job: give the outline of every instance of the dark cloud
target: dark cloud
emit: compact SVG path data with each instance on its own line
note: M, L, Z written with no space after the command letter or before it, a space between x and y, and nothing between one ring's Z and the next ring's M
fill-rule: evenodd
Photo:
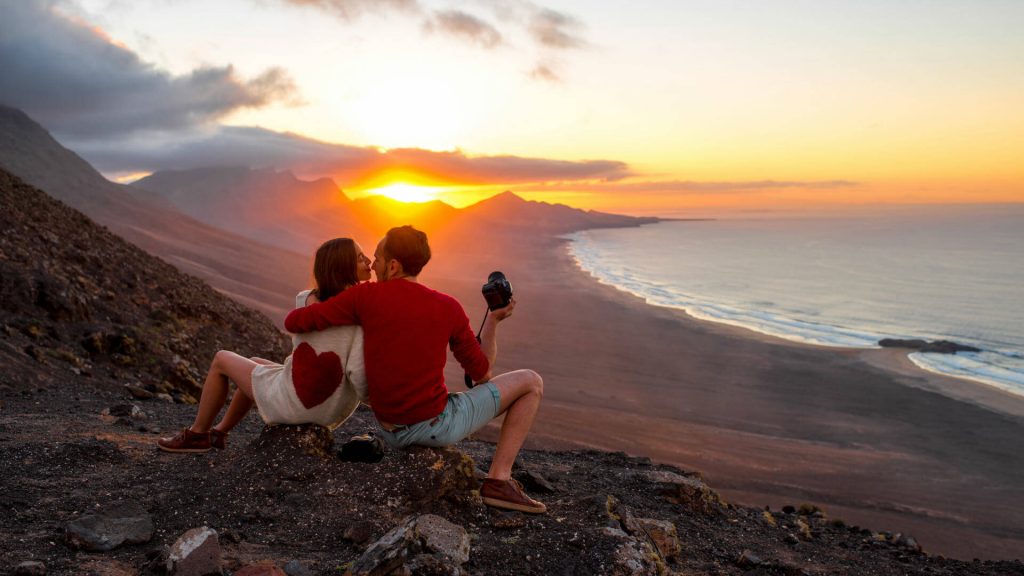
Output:
M528 29L535 41L545 47L555 49L564 49L581 48L588 45L578 31L582 29L582 24L572 16L546 8L535 8L529 20Z
M433 19L426 22L425 27L428 31L436 31L464 39L486 48L494 48L502 43L502 37L499 31L492 25L467 13L455 10L435 11Z
M418 13L420 9L419 3L415 0L285 0L286 4L297 6L308 6L324 10L346 20L353 20L367 13L381 13L389 11L396 11L412 13Z
M100 30L60 12L53 1L5 2L0 20L0 101L24 110L57 134L77 139L112 137L140 131L178 131L211 123L238 109L263 107L276 102L294 103L298 98L295 86L283 69L273 68L252 79L240 79L231 66L203 67L182 75L172 75L141 60L135 53L115 43Z
M413 168L424 173L442 175L454 182L465 184L477 184L587 180L598 179L612 181L627 177L630 173L627 165L623 162L606 160L583 161L579 162L509 156L469 157L460 152L437 152L418 149L393 149L388 151L388 159L397 166Z
M102 171L109 174L147 172L226 165L287 169L306 176L333 176L343 185L349 185L369 176L392 170L417 172L451 184L513 184L583 180L616 180L631 175L626 163L604 160L579 162L511 156L468 156L461 152L439 152L420 149L394 149L383 151L373 148L327 143L293 134L275 132L259 128L224 127L206 134L198 134L186 140L163 143L148 139L112 144L86 143L74 149Z

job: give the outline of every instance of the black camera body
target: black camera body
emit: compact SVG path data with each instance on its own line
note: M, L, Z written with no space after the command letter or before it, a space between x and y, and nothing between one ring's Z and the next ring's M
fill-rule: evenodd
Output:
M511 285L503 273L499 271L494 271L488 277L487 283L482 286L482 293L487 303L489 310L494 310L506 307L511 301L513 290Z

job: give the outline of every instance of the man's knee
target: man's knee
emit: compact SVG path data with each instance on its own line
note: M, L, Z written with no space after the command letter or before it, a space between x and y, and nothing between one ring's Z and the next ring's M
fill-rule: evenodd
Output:
M543 397L543 379L537 372L528 369L523 372L526 372L529 379L529 384L530 392L537 395L539 397Z

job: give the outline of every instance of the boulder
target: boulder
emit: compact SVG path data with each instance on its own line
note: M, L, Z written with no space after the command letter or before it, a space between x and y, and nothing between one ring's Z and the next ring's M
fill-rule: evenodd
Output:
M65 532L67 544L70 548L92 551L109 551L123 544L135 544L147 542L152 538L154 531L153 521L149 514L136 504L128 503L110 506L95 514L87 514L67 524Z
M383 576L409 563L406 567L409 573L419 572L446 574L461 574L461 565L469 560L470 546L469 537L464 528L435 515L426 514L408 518L370 546L362 556L354 562L346 574L353 576ZM416 557L424 555L431 556L430 560ZM437 566L445 566L444 570L437 572Z
M189 530L179 537L171 547L167 562L167 572L175 576L198 576L217 575L221 574L221 551L217 532L209 527L205 526Z
M661 520L646 518L637 518L636 522L648 536L662 558L669 559L679 556L681 550L681 546L676 527L672 522Z
M603 527L600 533L619 541L611 558L612 563L611 570L606 573L615 576L655 576L663 573L665 569L663 564L647 542L632 537L622 530L609 527Z

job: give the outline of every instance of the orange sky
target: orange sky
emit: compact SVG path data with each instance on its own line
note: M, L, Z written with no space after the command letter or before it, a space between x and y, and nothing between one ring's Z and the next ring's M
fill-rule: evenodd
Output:
M423 0L402 8L383 3L340 17L323 2L254 3L250 0L230 0L204 5L202 19L180 3L111 3L104 0L71 0L53 9L139 61L143 69L165 75L171 88L209 66L227 66L229 90L253 90L274 81L281 86L244 104L232 105L192 131L251 127L325 148L335 145L373 151L336 161L268 155L261 163L309 177L331 176L352 196L382 192L405 199L441 199L459 207L508 188L535 199L613 211L642 213L733 208L786 208L871 203L1024 202L1024 33L1024 3L1014 0L947 0L919 3L842 0L760 2L656 1L628 7L581 0L523 3L448 4ZM103 170L113 175L142 171L143 163L109 161ZM195 146L172 141L165 126L159 135L179 152ZM131 146L149 146L154 139L135 134Z

